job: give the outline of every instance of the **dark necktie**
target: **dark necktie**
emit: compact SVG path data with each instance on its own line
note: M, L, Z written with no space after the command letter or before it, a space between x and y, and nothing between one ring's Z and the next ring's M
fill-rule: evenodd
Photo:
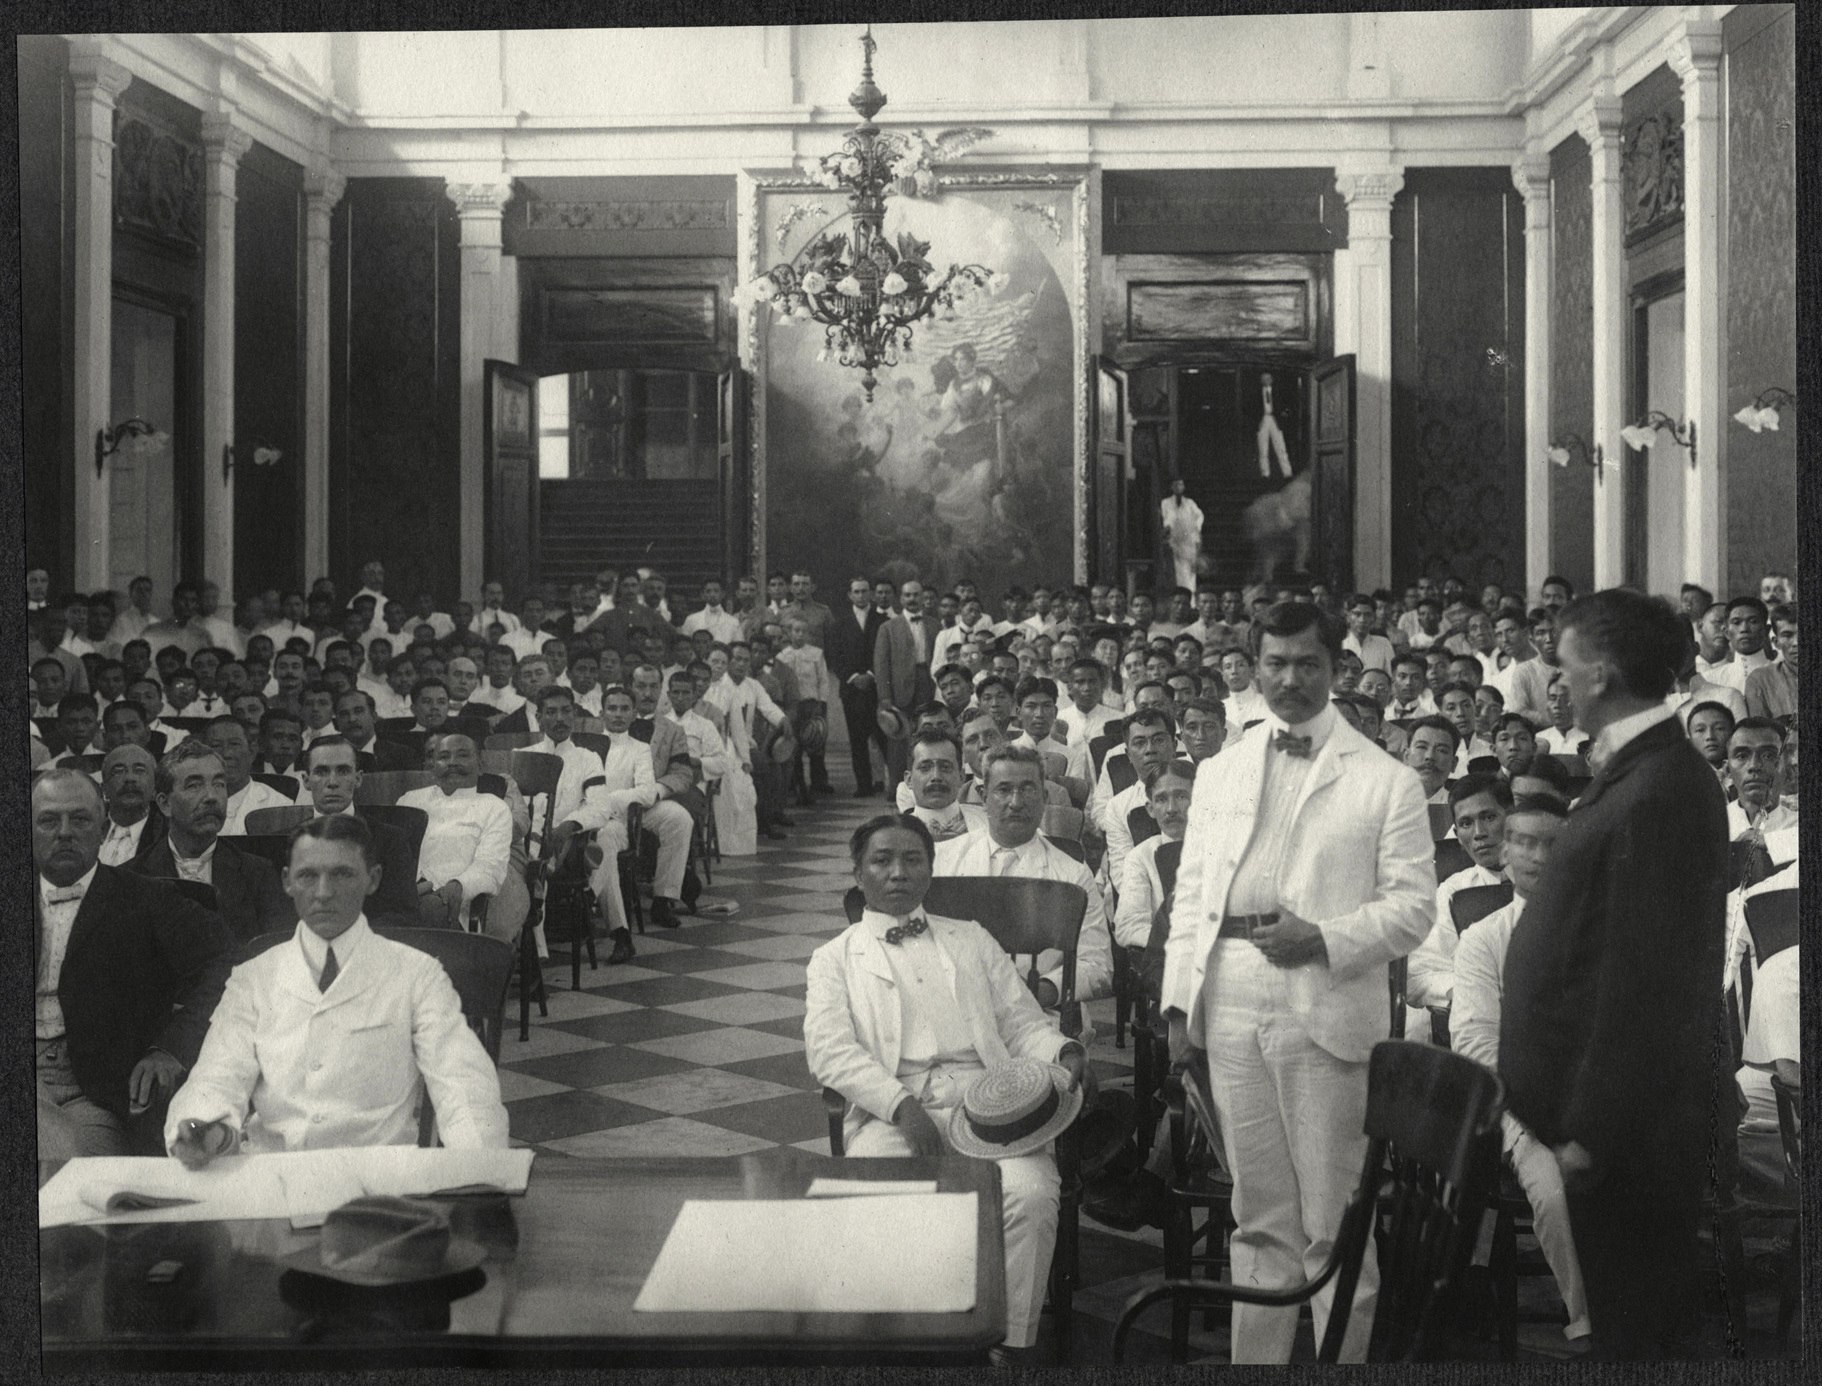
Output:
M1310 758L1312 744L1312 738L1308 736L1298 736L1281 729L1274 736L1272 744L1274 750L1301 758Z
M928 927L927 920L921 917L910 919L904 924L891 927L886 931L885 940L888 944L898 945L906 938L915 937L925 932Z
M339 974L338 963L332 946L326 949L326 960L319 979L319 991L326 992Z

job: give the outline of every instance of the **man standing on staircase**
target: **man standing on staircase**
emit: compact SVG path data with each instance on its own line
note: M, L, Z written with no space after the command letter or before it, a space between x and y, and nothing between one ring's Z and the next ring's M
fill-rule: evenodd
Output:
M1197 580L1197 562L1201 553L1204 516L1199 506L1185 495L1184 483L1181 478L1172 478L1171 495L1161 503L1163 528L1172 555L1175 574L1175 585L1194 592Z

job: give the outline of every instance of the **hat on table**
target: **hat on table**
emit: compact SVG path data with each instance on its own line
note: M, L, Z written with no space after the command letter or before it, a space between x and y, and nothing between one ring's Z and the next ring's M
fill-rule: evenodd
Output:
M288 1269L357 1286L376 1288L422 1284L462 1275L478 1267L486 1256L479 1243L453 1237L446 1212L432 1204L391 1196L367 1196L353 1200L327 1213L317 1245L281 1258Z

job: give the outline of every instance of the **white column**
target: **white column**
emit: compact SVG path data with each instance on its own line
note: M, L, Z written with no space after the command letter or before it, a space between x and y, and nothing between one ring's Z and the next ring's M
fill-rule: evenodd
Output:
M460 593L477 594L484 580L486 484L484 446L484 360L495 354L494 331L497 299L501 291L502 222L504 209L512 190L509 181L450 184L446 192L459 209L461 254L460 351L461 418L459 484L460 510Z
M110 492L105 470L97 477L94 459L96 434L111 424L112 173L113 119L116 101L133 79L125 67L102 54L97 39L79 38L72 42L71 69L74 87L74 217L71 274L73 286L73 327L74 515L73 584L88 592L110 585Z
M202 438L202 530L203 576L220 584L224 609L232 610L234 578L234 473L223 466L224 450L241 441L235 437L235 238L237 165L252 145L251 135L235 124L232 111L211 111L201 121L205 165Z
M329 507L330 358L329 353L331 226L333 212L343 193L346 179L323 163L308 169L304 185L306 218L305 245L304 323L305 327L303 448L304 544L302 581L305 587L318 576L328 575L330 566Z
M1355 456L1355 586L1364 590L1392 584L1391 408L1392 345L1390 244L1392 203L1403 185L1402 168L1389 165L1369 169L1340 171L1336 182L1349 212L1348 247L1335 255L1336 353L1356 356Z
M1551 389L1550 310L1552 290L1551 203L1550 163L1547 154L1523 157L1513 164L1513 178L1525 204L1525 423L1523 448L1524 476L1525 552L1524 582L1527 593L1534 593L1552 567L1550 496L1551 482L1547 450L1551 445Z
M1591 98L1577 114L1577 127L1591 150L1592 232L1592 295L1593 444L1599 447L1607 461L1595 478L1593 526L1594 578L1597 590L1612 587L1624 581L1624 444L1618 431L1632 421L1625 418L1628 309L1623 236L1623 191L1621 167L1621 102L1618 96L1602 95Z
M1681 466L1685 482L1682 578L1720 593L1726 571L1725 402L1727 395L1720 240L1723 199L1720 79L1722 44L1719 21L1686 20L1684 36L1671 48L1669 63L1682 80L1684 128L1685 366L1684 411L1696 434L1696 466Z

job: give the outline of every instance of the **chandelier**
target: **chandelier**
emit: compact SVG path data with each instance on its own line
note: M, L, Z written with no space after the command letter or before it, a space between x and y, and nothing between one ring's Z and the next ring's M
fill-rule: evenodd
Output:
M861 369L866 400L872 401L879 368L896 366L913 348L913 325L940 313L953 317L956 303L978 291L998 292L1003 281L979 264L951 265L939 275L931 259L931 245L906 232L889 241L882 230L887 196L925 196L937 188L931 157L986 137L986 130L947 132L933 144L916 131L911 136L882 132L873 120L888 100L873 79L871 61L876 45L869 28L861 40L864 55L861 80L848 102L863 120L845 136L842 148L820 159L822 186L848 194L849 231L825 231L813 238L791 263L776 265L740 289L740 302L771 307L786 326L812 321L824 327L825 347L818 360L837 355L842 366Z

